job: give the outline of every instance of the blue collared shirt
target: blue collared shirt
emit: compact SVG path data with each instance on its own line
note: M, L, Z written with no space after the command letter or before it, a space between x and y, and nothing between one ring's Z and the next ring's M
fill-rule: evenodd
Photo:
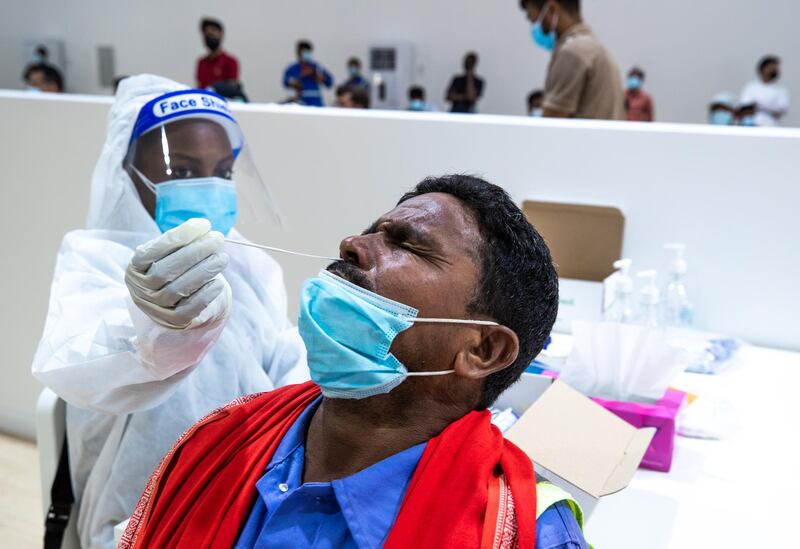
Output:
M316 77L317 73L322 76L322 85L329 88L333 85L333 77L325 68L315 62L303 63L312 66L314 70L312 73L305 76L301 76L303 66L299 63L294 63L287 67L284 73L283 80L283 86L287 88L291 87L292 83L299 81L301 85L300 100L303 105L312 106L324 106L324 102L320 85Z
M321 401L321 396L301 415L282 440L264 474L256 484L258 497L236 544L237 549L277 547L350 548L377 548L383 545L397 516L409 482L425 447L424 443L405 450L348 477L327 483L302 483L305 453L304 440L311 417ZM560 503L545 511L537 521L537 549L583 549L587 547L575 518L567 506Z

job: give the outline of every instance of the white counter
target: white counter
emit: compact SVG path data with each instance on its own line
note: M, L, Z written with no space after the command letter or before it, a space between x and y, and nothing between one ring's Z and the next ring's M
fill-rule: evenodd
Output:
M800 354L751 347L742 349L738 365L718 376L685 374L674 383L674 387L701 395L711 393L729 398L737 412L739 426L735 434L722 441L700 440L677 436L672 470L668 473L639 470L628 488L604 499L604 504L599 505L586 528L587 539L596 547L611 549L657 549L798 547L795 526L800 504L797 499L800 489L798 429L800 422Z

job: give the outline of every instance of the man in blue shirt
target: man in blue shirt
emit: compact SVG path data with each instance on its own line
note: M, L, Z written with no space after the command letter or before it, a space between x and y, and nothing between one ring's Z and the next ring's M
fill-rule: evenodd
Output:
M558 278L546 245L505 191L477 177L454 175L425 179L362 234L344 239L339 246L341 259L303 285L299 329L307 348L312 382L240 399L212 414L187 431L152 476L119 547L205 546L330 548L417 547L581 549L587 548L567 494L552 496L535 479L530 457L501 436L486 410L521 374L542 348L555 320L558 303Z
M321 85L327 88L331 88L333 84L333 77L328 71L313 59L313 44L305 40L300 40L296 47L297 61L286 68L283 78L283 87L296 91L296 99L299 104L310 106L324 106L324 100L322 94Z
M241 533L236 547L240 549L267 547L380 548L387 538L400 508L410 480L425 449L425 442L411 446L351 475L322 482L304 482L304 467L307 477L310 468L306 459L306 439L310 424L322 401L322 396L307 408L285 436L256 486L258 495L248 520ZM567 502L559 502L540 515L537 524L537 549L578 549L586 547L580 528ZM381 248L373 248L367 241L381 239L379 228L383 221L391 224L394 220L391 212L377 222L364 236L347 239L342 243L343 256L350 262L338 266L339 274L361 278L358 269L375 268ZM457 181L450 181L451 185L457 187ZM448 187L440 182L442 191ZM331 269L337 271L336 263ZM393 237L386 233L389 241Z

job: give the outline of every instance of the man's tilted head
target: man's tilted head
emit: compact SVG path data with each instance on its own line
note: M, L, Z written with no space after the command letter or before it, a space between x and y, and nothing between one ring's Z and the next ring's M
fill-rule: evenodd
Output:
M531 360L541 351L555 320L558 303L558 280L547 246L504 190L477 177L459 174L425 179L361 235L346 238L341 244L341 260L328 267L330 271L364 288L419 310L418 318L493 320L500 326L449 324L417 324L396 336L390 352L412 372L454 371L454 375L408 379L388 395L375 396L406 402L428 400L462 409L487 408L505 389L518 379Z

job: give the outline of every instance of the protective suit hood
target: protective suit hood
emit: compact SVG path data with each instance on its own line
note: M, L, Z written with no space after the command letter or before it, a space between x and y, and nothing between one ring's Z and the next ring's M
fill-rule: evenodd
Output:
M107 137L92 177L89 213L86 222L86 229L102 229L126 231L156 235L160 234L158 227L143 206L133 182L128 174L123 168L123 161L127 153L130 140L139 111L149 101L166 93L189 89L189 87L166 78L148 74L144 74L127 78L121 81L107 119Z

